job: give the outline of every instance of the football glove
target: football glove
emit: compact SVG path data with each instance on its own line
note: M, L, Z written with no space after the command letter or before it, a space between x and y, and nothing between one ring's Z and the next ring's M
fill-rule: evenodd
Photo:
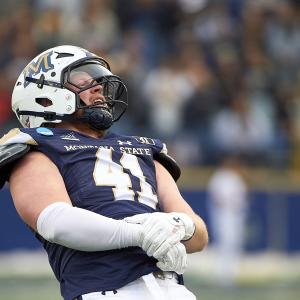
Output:
M187 240L193 236L195 230L195 226L191 218L187 215L183 213L166 213L156 212L154 213L150 213L140 214L130 217L125 218L124 220L129 223L140 224L143 226L143 229L138 243L142 249L146 252L148 256L152 256L156 258L163 257L169 250L173 246L179 242L183 240Z
M170 248L166 255L160 258L158 258L157 267L161 269L163 271L173 271L177 273L178 274L183 274L185 271L187 267L187 255L185 247L182 243L179 242Z

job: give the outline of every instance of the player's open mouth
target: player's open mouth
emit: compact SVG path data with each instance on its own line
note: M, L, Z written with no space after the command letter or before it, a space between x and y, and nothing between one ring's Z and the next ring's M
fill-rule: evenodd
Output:
M104 100L95 100L92 106L93 107L98 107L108 109L108 104L107 104L105 99L103 96Z
M106 100L104 96L100 98L95 100L94 99L94 103L93 101L94 105L102 105Z

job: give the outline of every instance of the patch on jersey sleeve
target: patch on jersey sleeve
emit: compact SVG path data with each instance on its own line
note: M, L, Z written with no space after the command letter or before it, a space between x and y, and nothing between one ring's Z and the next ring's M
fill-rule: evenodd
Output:
M52 136L55 134L48 128L42 127L38 127L36 130L37 133L44 136Z
M19 143L30 145L38 145L38 143L28 134L23 132L19 129L17 128L13 128L15 129L12 129L5 135L0 139L0 145L5 145Z
M154 140L150 138L145 137L133 136L134 139L138 142L142 144L152 145L156 145Z

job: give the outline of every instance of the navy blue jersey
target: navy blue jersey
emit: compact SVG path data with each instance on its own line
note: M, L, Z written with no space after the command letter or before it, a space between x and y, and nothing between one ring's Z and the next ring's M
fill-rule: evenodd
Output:
M13 133L19 138L9 136L12 142L21 141L33 145L32 149L46 154L55 164L59 170L64 180L66 188L74 206L92 211L110 218L120 219L137 214L159 211L157 192L156 174L153 159L155 155L166 151L165 146L159 140L141 137L126 136L108 133L102 138L93 138L77 132L59 128L34 128L30 129L21 129ZM84 252L71 249L46 241L38 236L48 254L51 267L61 286L61 292L64 298L68 300L80 295L91 292L117 289L145 274L158 270L155 259L148 257L141 248L135 247L107 251L91 252Z

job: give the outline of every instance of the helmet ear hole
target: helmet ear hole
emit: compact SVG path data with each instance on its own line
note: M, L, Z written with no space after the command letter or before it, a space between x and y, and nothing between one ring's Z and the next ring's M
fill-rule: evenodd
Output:
M37 98L36 97L35 102L38 104L44 107L48 107L52 105L53 105L53 103L50 99L43 97L39 98Z

